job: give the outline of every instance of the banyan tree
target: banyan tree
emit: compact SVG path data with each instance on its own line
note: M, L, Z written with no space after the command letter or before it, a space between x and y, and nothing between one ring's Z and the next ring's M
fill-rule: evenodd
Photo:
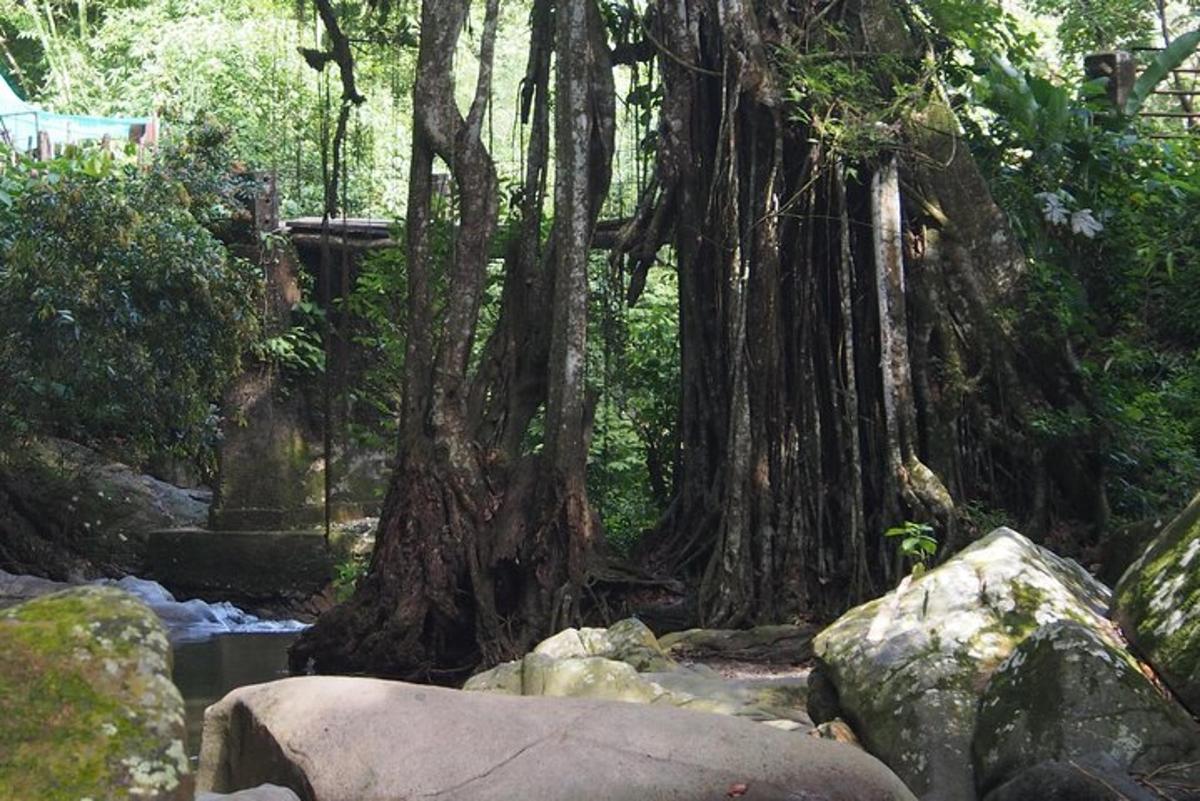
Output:
M1015 323L1026 260L971 157L937 76L935 47L918 4L895 0L658 0L639 12L636 40L616 60L651 59L661 88L654 175L609 255L628 277L631 304L652 263L672 263L678 272L681 352L680 447L674 501L642 546L645 562L694 580L702 623L728 626L836 611L886 588L900 567L883 531L908 520L930 524L952 548L963 501L983 500L1037 522L1055 513L1099 524L1107 513L1096 458L1084 448L1046 448L1031 426L1039 410L1086 404L1067 345ZM489 85L498 0L487 0L475 99L464 115L455 104L452 61L470 0L424 0L422 13L407 234L410 297L403 436L369 571L351 600L324 616L293 650L293 667L439 678L514 655L585 611L581 589L601 538L584 484L590 407L583 381L589 247L610 179L614 128L614 56L598 0L534 0L528 68L520 101L529 141L521 203L522 229L506 252L501 317L474 372L468 370L497 213L497 176L480 132ZM433 281L431 170L436 157L449 166L459 204L446 282ZM534 454L521 449L540 410L544 412L544 446ZM551 233L541 234L550 174L554 176Z

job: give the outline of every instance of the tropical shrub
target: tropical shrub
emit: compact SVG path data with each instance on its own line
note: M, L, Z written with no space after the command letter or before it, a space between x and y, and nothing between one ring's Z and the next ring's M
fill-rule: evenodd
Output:
M254 266L234 258L193 213L190 192L160 164L146 171L102 152L74 151L48 164L19 159L0 174L0 386L0 440L21 434L51 434L91 444L117 445L130 462L156 453L194 459L210 448L215 433L216 403L256 333L260 281Z

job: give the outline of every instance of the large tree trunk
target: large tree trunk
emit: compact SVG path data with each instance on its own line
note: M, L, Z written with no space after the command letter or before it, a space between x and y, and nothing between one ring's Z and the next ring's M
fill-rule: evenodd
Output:
M435 681L454 681L478 665L518 656L573 610L594 528L583 481L586 458L584 382L588 248L601 200L607 190L612 147L613 95L608 53L595 0L559 1L556 42L550 2L538 0L533 13L535 42L530 59L533 140L527 174L524 235L508 259L502 319L475 376L467 375L498 210L496 175L480 134L490 88L499 0L488 0L475 100L464 118L455 104L452 58L471 0L424 0L414 106L416 120L407 225L410 339L407 346L404 415L399 459L383 509L369 571L350 600L321 618L291 649L292 670L353 671ZM449 164L461 208L444 295L435 299L431 243L433 158ZM539 238L547 169L550 47L557 48L557 213L549 258ZM519 448L530 422L541 403L546 403L547 438L543 456L521 455ZM536 303L550 299L556 312L547 331ZM548 338L548 348L523 346Z
M899 564L881 534L906 520L929 522L946 541L955 538L955 500L982 498L1024 513L1032 507L1027 485L995 475L1038 476L1046 461L1028 447L1028 407L1068 402L1076 388L1044 389L1046 374L1066 364L1059 354L1047 354L1038 373L994 313L1010 301L1025 263L933 84L907 124L901 117L874 153L840 153L786 100L789 77L773 51L824 52L856 69L873 71L885 95L898 87L881 63L908 64L915 74L924 52L891 0L849 0L820 7L775 0L662 0L652 14L664 84L658 180L676 210L673 242L679 270L682 359L682 469L676 502L648 547L673 565L702 563L699 604L705 625L738 625L799 612L834 612L894 582ZM811 121L827 111L804 108Z

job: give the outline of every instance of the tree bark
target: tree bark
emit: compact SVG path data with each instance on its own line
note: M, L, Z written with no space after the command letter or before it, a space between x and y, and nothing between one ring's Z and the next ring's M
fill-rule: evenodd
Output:
M482 536L499 504L466 417L467 368L485 281L489 250L496 224L498 204L495 170L481 137L483 113L489 92L498 0L488 1L476 95L465 118L456 106L453 57L470 5L470 0L428 0L422 4L420 48L414 98L413 164L407 224L411 330L422 332L408 341L402 450L381 515L369 572L351 599L322 617L293 647L289 658L294 670L355 671L428 679L469 669L482 658L493 658L507 651L494 635L498 629L489 577L483 571ZM431 277L432 168L435 155L448 164L460 198L461 218L450 260L440 336L426 335L435 316ZM475 637L477 625L492 635Z
M476 94L465 117L455 103L453 57L471 0L424 0L414 102L415 127L407 225L409 339L400 455L382 513L369 571L349 601L326 614L292 647L292 670L351 671L435 681L454 681L478 666L518 656L575 610L586 555L596 533L583 481L587 453L585 371L588 250L597 215L608 186L615 110L609 55L596 0L537 0L526 102L533 128L523 207L522 236L508 258L501 321L474 376L468 370L484 289L491 241L497 225L498 197L495 169L480 136L490 88L499 2L487 0ZM460 207L444 295L436 296L431 239L433 158L449 164ZM540 239L548 161L550 52L557 52L557 214L549 249ZM546 444L540 457L519 452L529 424L541 404L546 403ZM548 328L540 304L548 298L555 309Z
M835 613L895 580L900 565L883 531L906 520L929 522L945 542L956 537L955 500L983 499L1018 512L1028 512L1029 488L961 464L1002 466L1016 476L1029 475L1038 461L1029 448L1029 407L1067 401L1077 386L1048 399L1041 371L1026 369L1017 334L998 323L995 311L1013 300L1025 262L934 85L908 124L898 118L877 152L848 157L830 151L811 120L825 109L798 114L785 91L791 78L768 53L776 47L825 52L872 73L885 95L898 88L881 63L921 63L919 41L892 0L846 0L824 11L779 0L660 0L652 15L664 87L657 180L676 208L673 242L679 271L683 393L681 416L683 451L678 496L646 548L664 565L698 570L701 619L707 625L736 626L802 613ZM968 391L955 365L984 371ZM1044 370L1062 366L1058 357L1046 359Z

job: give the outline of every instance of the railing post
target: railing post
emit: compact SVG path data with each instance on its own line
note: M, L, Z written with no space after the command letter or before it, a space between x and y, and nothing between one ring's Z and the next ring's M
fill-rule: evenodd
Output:
M1123 110L1137 80L1136 66L1131 53L1123 51L1093 54L1087 56L1084 63L1085 75L1088 80L1104 78L1108 80L1106 91L1108 100L1119 111Z

